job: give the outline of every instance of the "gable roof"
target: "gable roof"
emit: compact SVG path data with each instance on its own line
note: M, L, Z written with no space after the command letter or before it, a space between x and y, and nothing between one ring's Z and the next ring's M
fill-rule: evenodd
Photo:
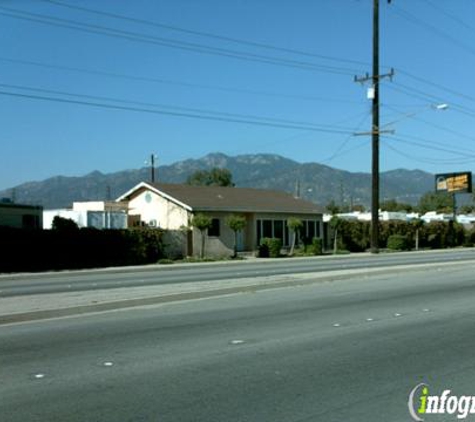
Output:
M148 189L192 211L255 212L309 214L319 214L323 211L315 204L309 201L296 198L286 192L246 188L211 186L194 186L182 184L176 184L150 183L142 182L118 199L118 201L127 200Z

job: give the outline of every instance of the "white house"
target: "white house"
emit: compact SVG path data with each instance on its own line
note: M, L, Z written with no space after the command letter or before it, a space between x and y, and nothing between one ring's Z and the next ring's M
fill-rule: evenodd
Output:
M198 252L201 240L199 231L190 228L190 220L198 213L204 213L212 218L212 226L207 232L206 253L211 256L229 256L232 252L235 234L225 224L226 217L233 214L245 216L247 223L246 227L238 238L238 251L255 251L263 237L281 238L284 247L290 245L290 235L287 226L287 218L294 217L301 219L304 224L303 235L310 237L323 237L322 212L317 205L308 201L296 198L285 192L234 187L198 186L175 184L154 184L141 182L116 200L120 203L128 203L129 225L145 225L187 233L183 254L192 255Z

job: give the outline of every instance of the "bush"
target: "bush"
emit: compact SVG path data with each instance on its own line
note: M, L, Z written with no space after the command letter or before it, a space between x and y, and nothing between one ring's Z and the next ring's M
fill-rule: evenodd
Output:
M311 245L309 247L309 252L313 255L322 255L323 253L323 240L320 238L313 238L312 241Z
M268 244L265 243L261 243L258 248L258 257L261 258L269 258L270 254L269 252L269 248Z
M259 248L259 257L271 257L273 258L280 257L280 253L282 248L282 240L277 238L264 238L261 240L261 244ZM265 255L267 252L267 256Z
M411 249L410 244L410 242L407 236L398 234L394 234L389 236L387 242L387 248L391 250L404 251L410 250Z

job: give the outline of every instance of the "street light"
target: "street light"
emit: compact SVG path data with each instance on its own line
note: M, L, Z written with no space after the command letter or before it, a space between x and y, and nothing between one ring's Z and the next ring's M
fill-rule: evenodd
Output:
M380 127L383 128L389 126L404 120L415 116L429 109L432 109L436 111L444 111L448 109L449 107L450 106L446 103L442 103L438 104L431 104L415 112L404 114L398 119L384 124ZM393 134L396 132L393 130L388 131Z

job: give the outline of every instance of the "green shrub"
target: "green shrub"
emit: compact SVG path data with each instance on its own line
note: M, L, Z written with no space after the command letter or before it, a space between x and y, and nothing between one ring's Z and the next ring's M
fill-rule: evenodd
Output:
M312 241L311 245L309 247L309 252L313 255L322 255L323 251L323 240L320 238L313 238Z
M404 251L409 250L411 249L410 244L410 242L406 235L395 234L389 236L387 242L387 248L391 250Z
M267 246L268 256L266 257L271 257L273 258L280 257L281 253L282 245L282 240L277 238L264 238L261 240L261 244L259 250L259 257L265 257L266 252L266 248ZM265 255L261 255L261 248L262 250L262 254L264 254Z

